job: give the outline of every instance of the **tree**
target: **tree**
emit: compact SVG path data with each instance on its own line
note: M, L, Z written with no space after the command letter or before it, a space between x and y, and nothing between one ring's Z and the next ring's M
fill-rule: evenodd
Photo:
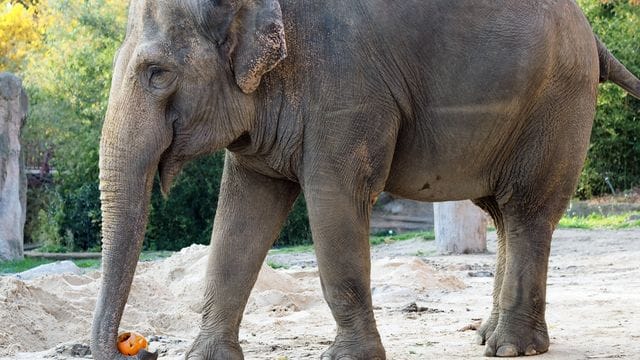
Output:
M627 189L640 184L640 164L637 160L640 156L640 101L631 97L614 84L607 83L600 86L597 113L591 137L591 142L585 167L582 173L577 191L578 197L585 198L609 192L611 187L618 189ZM636 75L640 75L640 0L605 0L578 0L593 27L594 31L603 41L617 58Z
M29 52L36 51L41 48L46 22L45 17L40 17L36 16L36 8L28 3L14 2L8 0L4 0L0 2L0 55L0 72L5 71L17 72L24 62Z
M100 247L100 223L101 219L98 186L98 146L101 126L107 103L113 56L124 35L126 3L122 1L98 0L87 2L81 0L51 1L39 8L40 14L47 14L55 19L56 25L48 27L45 32L45 41L40 52L32 52L24 72L25 84L32 100L30 118L26 130L27 141L45 143L56 150L52 162L57 171L55 178L55 188L49 192L50 201L44 202L44 212L38 211L36 221L40 224L33 227L35 233L44 234L51 245L72 250L83 250Z

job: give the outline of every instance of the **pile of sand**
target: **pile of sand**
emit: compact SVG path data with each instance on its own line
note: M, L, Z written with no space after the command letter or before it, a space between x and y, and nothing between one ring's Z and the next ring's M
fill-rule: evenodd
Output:
M7 276L0 277L0 356L12 355L18 352L34 352L53 348L58 344L67 342L88 343L92 316L100 281L100 271L93 271L82 275L63 274L49 275L26 281ZM133 329L148 335L165 335L189 340L196 336L201 315L208 247L195 244L164 260L140 263L120 329ZM321 294L317 269L274 270L264 265L246 309L242 333L258 332L276 324L305 321L318 317L329 319L330 315ZM432 291L447 291L464 288L464 283L455 277L439 275L434 268L417 258L374 261L372 268L372 283L374 302L380 304L405 303L418 300Z

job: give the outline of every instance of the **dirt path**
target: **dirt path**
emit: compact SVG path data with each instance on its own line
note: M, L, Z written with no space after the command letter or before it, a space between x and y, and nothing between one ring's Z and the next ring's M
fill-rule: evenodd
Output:
M482 347L474 344L474 331L457 331L489 314L494 255L436 256L434 241L413 240L375 247L373 253L372 289L377 321L389 359L482 359ZM640 359L640 229L620 231L596 231L560 230L555 233L549 271L547 317L551 339L551 351L535 359ZM271 261L290 265L290 269L264 269L249 302L240 334L246 359L317 359L332 341L335 329L328 309L322 300L313 254L275 256ZM82 346L55 345L68 340L70 344L86 343L97 284L97 273L80 276L58 276L20 284L18 280L0 279L1 322L13 321L14 326L0 323L0 354L12 359L69 359L73 352L83 354ZM192 247L164 261L140 265L122 327L157 335L150 348L160 350L164 359L181 359L190 342L197 333L206 251L205 247ZM411 302L429 309L420 313L401 311ZM490 234L489 250L495 252L495 236ZM30 301L31 305L15 308L15 302ZM154 294L153 304L149 304L149 293ZM29 307L43 310L34 313ZM14 335L22 330L18 341ZM14 309L9 315L1 312Z

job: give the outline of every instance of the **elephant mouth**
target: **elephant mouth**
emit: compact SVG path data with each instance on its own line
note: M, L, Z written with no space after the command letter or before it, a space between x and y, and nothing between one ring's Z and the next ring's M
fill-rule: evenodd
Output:
M164 197L168 197L172 185L176 177L182 169L183 165L186 160L182 159L175 154L173 144L163 153L158 166L158 172L160 183L160 188Z
M173 107L167 113L171 128L171 142L161 155L158 165L158 172L160 183L160 188L162 193L165 198L168 197L170 190L175 178L180 172L184 163L187 159L183 159L179 154L182 152L176 140L177 136L177 128L182 117L180 115Z

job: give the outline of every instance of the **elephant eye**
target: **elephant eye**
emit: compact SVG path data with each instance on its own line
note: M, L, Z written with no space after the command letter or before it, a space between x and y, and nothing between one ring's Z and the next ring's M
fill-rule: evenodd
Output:
M166 70L156 65L152 65L148 67L147 72L148 84L151 89L159 90L163 90L168 88L174 83L176 79L176 75L174 72Z

